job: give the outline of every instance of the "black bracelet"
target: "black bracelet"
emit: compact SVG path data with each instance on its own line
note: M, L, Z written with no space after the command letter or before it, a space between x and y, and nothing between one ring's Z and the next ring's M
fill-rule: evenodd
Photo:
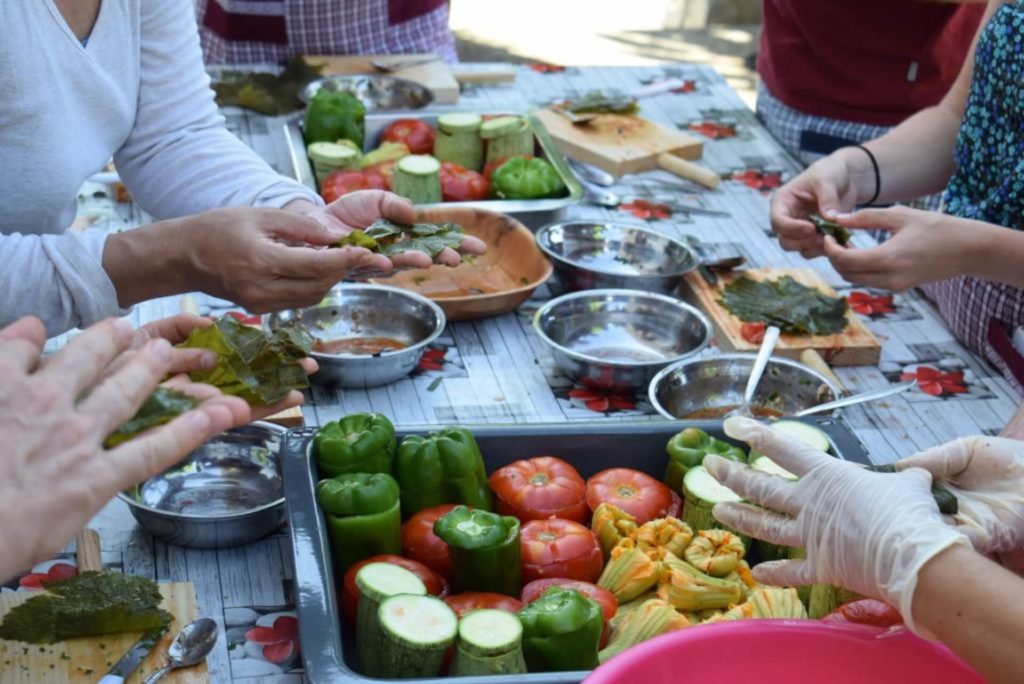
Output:
M870 206L874 204L879 197L881 188L880 183L880 172L878 163L876 157L868 148L860 144L852 146L863 151L869 158L873 167L875 179L875 191L871 199L861 206Z

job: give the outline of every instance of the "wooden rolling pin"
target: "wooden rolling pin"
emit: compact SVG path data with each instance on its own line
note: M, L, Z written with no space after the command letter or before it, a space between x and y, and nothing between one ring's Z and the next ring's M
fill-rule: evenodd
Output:
M713 171L697 164L666 152L659 154L656 161L659 167L682 178L693 181L710 189L715 189L721 184L721 177Z
M87 528L83 528L76 537L76 559L79 572L92 571L101 571L103 568L100 545L100 539L98 534L95 530Z
M833 382L840 389L841 395L850 394L844 384L816 350L812 349L805 349L800 356L800 361Z
M514 82L516 79L516 71L511 69L468 70L452 67L452 74L455 79L460 85L471 84L496 84Z

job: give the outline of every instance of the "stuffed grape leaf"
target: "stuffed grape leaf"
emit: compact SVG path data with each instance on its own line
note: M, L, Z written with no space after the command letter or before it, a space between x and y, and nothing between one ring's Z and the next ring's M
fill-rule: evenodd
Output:
M815 227L817 232L822 235L831 235L840 245L845 246L848 244L852 236L849 230L840 224L828 220L816 214L809 214L808 219Z
M47 593L29 599L11 610L0 625L0 638L33 643L53 643L73 638L135 631L166 630L170 623L171 615L159 607L163 598L156 583L147 578L105 571L101 572L84 572L65 580L43 583Z
M196 328L179 347L195 347L208 349L219 353L217 364L212 370L190 372L192 381L210 384L218 388L222 393L240 397L252 405L266 405L278 402L294 389L303 389L309 386L308 377L298 361L310 354L313 338L307 331L293 327L282 328L271 333L243 325L230 315L225 315L206 328Z
M610 113L628 115L638 114L640 108L636 98L616 91L606 93L599 90L588 92L576 100L569 100L561 106L575 114L588 113Z
M453 223L436 224L420 223L408 225L395 223L385 219L380 219L364 230L355 230L336 246L353 245L363 247L390 257L408 251L422 251L434 259L444 249L448 247L455 249L460 245L464 236L461 226Z
M105 448L110 449L133 438L142 432L149 429L169 422L179 415L196 407L199 403L194 397L179 391L160 386L150 395L132 418L124 423L104 441Z
M847 327L847 305L844 299L826 295L816 289L803 285L787 275L775 280L757 281L744 276L734 280L725 286L721 303L729 312L746 322L761 322L779 327L783 333L796 334L838 334Z

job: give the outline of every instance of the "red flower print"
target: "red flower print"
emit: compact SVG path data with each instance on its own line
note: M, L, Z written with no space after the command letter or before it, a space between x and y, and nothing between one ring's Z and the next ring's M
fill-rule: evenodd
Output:
M636 407L635 398L607 390L596 388L579 387L572 390L567 394L570 398L582 401L588 410L605 414L614 410L630 410Z
M711 121L690 123L688 129L711 139L722 139L734 137L738 134L735 127Z
M860 314L868 316L889 314L895 312L895 308L893 302L893 295L872 295L863 291L852 291L847 297L847 301L851 309Z
M744 170L733 172L730 177L731 180L744 184L753 189L763 192L777 188L783 184L781 171L764 171L756 169L744 169Z
M527 67L536 72L544 74L553 73L560 73L566 70L565 66L543 63L537 62L527 63Z
M419 363L419 369L423 371L441 371L445 361L446 349L442 348L435 348L433 349L427 349L424 353Z
M234 311L230 311L225 314L234 317L240 324L251 326L261 326L261 315L256 315L248 314L244 312Z
M624 203L619 205L619 210L627 212L638 218L647 220L658 219L666 219L671 218L672 214L671 208L664 204L653 203L647 200L641 199L636 199L629 203Z
M54 563L46 572L32 573L23 576L19 581L19 587L24 589L37 590L43 590L43 582L49 582L67 579L78 574L76 566L68 563Z
M264 627L258 626L250 629L244 634L247 640L263 646L263 656L268 662L279 664L286 661L299 650L298 629L297 618L290 616L280 616L274 620L272 627Z
M696 89L696 81L688 79L683 81L682 85L670 91L671 93L676 94L684 94L694 92Z
M905 372L900 376L901 381L916 379L921 391L932 396L941 396L945 394L955 394L966 393L968 390L964 380L964 371L943 372L929 366L918 366L915 372Z

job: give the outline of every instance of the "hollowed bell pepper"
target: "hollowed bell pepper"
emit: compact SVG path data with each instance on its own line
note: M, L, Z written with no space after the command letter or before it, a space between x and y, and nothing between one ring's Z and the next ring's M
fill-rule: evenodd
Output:
M461 427L447 427L438 432L432 432L425 437L413 435L406 437L398 447L394 473L401 489L401 502L403 515L408 518L422 509L442 504L464 504L476 509L489 510L493 509L493 499L481 453L471 432Z
M575 590L552 586L540 598L522 609L518 614L523 627L522 644L529 672L590 670L598 665L598 648L603 629L603 614L598 603Z
M497 168L491 177L491 193L504 199L532 199L552 197L563 191L565 186L557 170L546 160L538 158L513 157Z
M346 473L333 478L320 481L316 487L316 499L325 516L331 546L335 575L340 576L352 564L375 555L401 553L399 489L395 480L386 473Z
M453 593L472 591L493 592L517 597L521 589L521 557L520 524L517 518L505 516L482 510L471 510L465 506L458 506L434 522L434 533L450 547L453 569L452 581Z
M349 140L362 150L365 136L365 107L361 101L349 93L320 89L309 103L304 120L304 137L307 145L317 142L336 142L342 139Z
M376 413L356 413L326 424L314 437L314 452L321 476L332 477L345 473L390 473L397 446L394 427L387 417Z
M715 454L734 461L745 463L747 459L745 452L740 448L722 440L717 439L697 428L687 428L672 437L665 448L669 458L663 481L674 491L681 491L683 477L689 469L701 465L706 454Z

